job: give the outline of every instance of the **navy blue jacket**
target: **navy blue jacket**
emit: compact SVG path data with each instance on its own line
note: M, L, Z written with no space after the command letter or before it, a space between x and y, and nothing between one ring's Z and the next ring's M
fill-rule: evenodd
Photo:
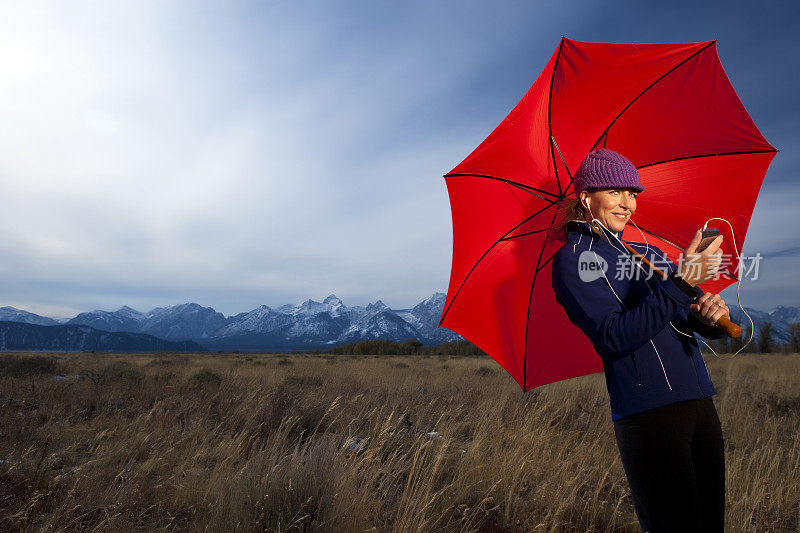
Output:
M631 270L630 255L612 236L610 243L591 230L587 222L569 222L566 242L553 256L552 283L557 301L565 310L568 317L591 341L598 355L602 358L613 420L679 401L704 398L716 393L694 333L714 340L725 335L719 328L703 324L688 309L693 297L671 279L654 274L647 280L646 272L639 271L639 280L627 274ZM677 268L658 247L650 245L650 252L643 243L624 241L662 269L671 272ZM692 336L688 337L674 330L673 326L679 330Z

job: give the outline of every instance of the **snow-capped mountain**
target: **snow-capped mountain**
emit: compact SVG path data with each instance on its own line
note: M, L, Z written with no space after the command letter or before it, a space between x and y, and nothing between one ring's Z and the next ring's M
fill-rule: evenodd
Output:
M364 307L353 307L349 314L351 324L335 339L328 340L327 344L338 344L360 340L380 338L400 341L411 337L418 338L424 342L429 340L424 338L417 329L384 304L380 299Z
M101 330L111 332L139 332L141 324L145 318L144 314L127 306L124 306L113 312L98 310L82 313L66 322L71 325L86 325Z
M51 318L45 317L9 306L0 307L0 321L7 321L24 323L48 326L49 325L55 325L59 323Z
M348 307L332 293L321 302L309 299L298 305L285 304L273 309L267 306L262 306L252 311L229 317L227 324L206 341L207 345L215 347L233 347L250 348L259 345L277 347L293 347L303 348L328 346L368 339L380 338L400 341L413 337L428 343L432 342L413 325L379 300L366 306ZM439 328L446 332L439 335L452 340L461 338L452 332Z
M207 338L227 323L227 319L220 313L209 307L203 307L195 303L188 303L173 306L154 309L145 314L126 306L112 312L100 310L82 313L67 322L71 325L85 325L98 329L111 332L123 331L137 333L145 333L162 339L178 341Z
M784 344L788 342L789 336L789 324L796 322L800 322L800 307L790 306L780 306L768 313L744 306L745 311L749 314L753 321L755 327L753 340L755 341L760 338L760 332L761 326L768 322L772 325L772 337L773 341L779 344ZM746 334L747 328L750 328L750 321L738 306L727 303L731 313L731 320L742 328L743 336ZM743 337L746 341L749 335Z
M419 303L411 309L403 309L395 311L400 317L416 329L423 336L435 344L455 340L454 335L452 331L438 326L439 321L443 313L444 305L446 297L444 293L437 292L428 298ZM462 338L458 336L459 341Z
M147 314L138 331L169 340L199 340L208 338L227 323L227 319L220 313L209 307L203 307L195 303L188 303L162 308L155 308Z
M800 322L800 307L784 306L778 306L777 308L770 312L770 316L777 322L782 322L788 324Z

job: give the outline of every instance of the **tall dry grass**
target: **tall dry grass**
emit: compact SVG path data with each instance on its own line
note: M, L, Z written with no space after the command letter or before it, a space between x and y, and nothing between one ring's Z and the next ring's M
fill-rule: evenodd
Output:
M0 529L14 531L167 531L639 531L615 442L603 377L597 374L542 387L525 394L500 367L488 358L252 355L240 354L154 355L72 354L0 356ZM730 531L796 531L800 524L800 450L797 437L800 417L800 356L747 354L728 361L706 356L719 395L714 396L726 439L728 527Z

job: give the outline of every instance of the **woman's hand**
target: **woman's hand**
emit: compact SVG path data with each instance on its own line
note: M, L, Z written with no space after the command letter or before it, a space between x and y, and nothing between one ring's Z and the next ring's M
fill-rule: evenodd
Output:
M682 255L678 272L681 278L691 285L696 286L716 276L722 259L722 251L720 248L724 237L720 235L710 243L706 249L701 252L696 251L702 239L701 231L699 229L693 239Z
M704 293L698 300L698 302L690 304L690 311L703 323L712 327L720 317L725 317L730 318L729 309L720 295L711 293Z

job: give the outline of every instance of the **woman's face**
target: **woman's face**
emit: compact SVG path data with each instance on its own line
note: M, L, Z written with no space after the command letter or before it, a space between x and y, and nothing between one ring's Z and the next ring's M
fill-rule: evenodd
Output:
M602 189L595 191L582 191L580 196L585 208L587 198L589 202L589 208L592 216L587 216L590 222L592 217L599 219L609 230L616 232L622 231L636 209L636 203L637 191L628 189Z

